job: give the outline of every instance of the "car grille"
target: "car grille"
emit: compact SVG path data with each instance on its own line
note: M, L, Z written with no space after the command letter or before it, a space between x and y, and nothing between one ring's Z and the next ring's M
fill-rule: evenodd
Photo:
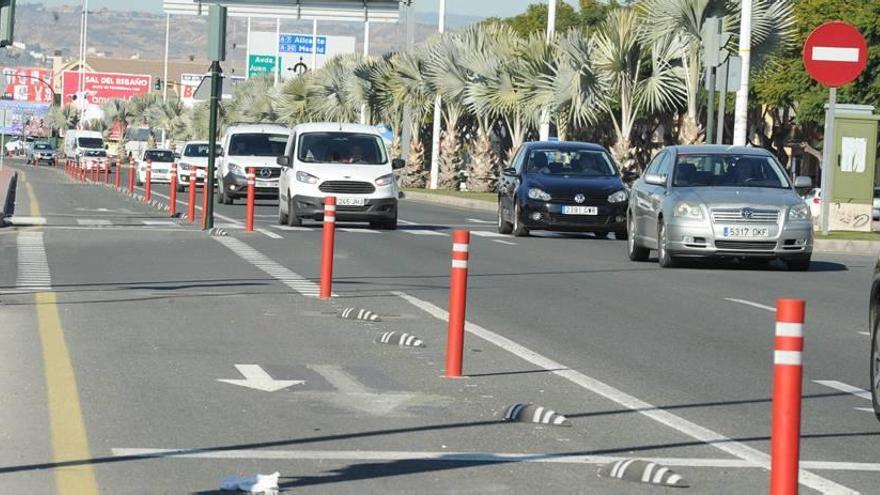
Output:
M371 184L367 182L349 181L325 181L319 185L319 190L326 193L357 194L370 194L375 192L375 187Z
M255 167L255 177L258 179L271 179L280 177L281 172L281 168L271 167Z
M743 211L747 208L718 208L712 210L712 218L716 223L721 222L763 223L777 223L779 216L779 210L773 209L751 209L751 217L747 218L743 216Z
M776 245L776 241L737 241L715 240L715 245L716 249L734 250L765 251L771 251L775 249Z

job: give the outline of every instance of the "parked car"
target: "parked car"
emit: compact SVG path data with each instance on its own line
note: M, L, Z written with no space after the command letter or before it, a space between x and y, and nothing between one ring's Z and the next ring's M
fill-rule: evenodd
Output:
M873 281L870 294L869 307L870 356L870 373L871 393L873 409L878 420L880 420L880 259L878 259L874 269Z
M770 259L783 259L791 270L809 270L813 244L810 209L793 187L811 187L811 179L799 176L793 185L774 156L765 150L758 148L705 145L665 147L650 163L644 176L633 185L627 216L629 258L635 261L647 260L650 249L657 249L660 266L672 267L683 257L721 257Z
M189 186L191 172L196 169L196 180L197 184L203 183L207 172L209 145L207 141L189 141L183 145L182 152L178 160L178 191L184 191ZM216 145L215 157L222 155L222 146Z
M45 163L50 165L54 163L56 151L52 143L42 141L34 142L33 145L28 148L26 155L26 160L28 164L38 165Z
M282 169L277 163L277 158L283 155L291 132L285 127L273 124L239 124L228 127L222 142L222 153L217 161L216 180L218 186L217 203L233 204L236 198L246 197L247 191L246 173L248 167L254 167L256 175L255 194L262 197L277 197L279 178Z
M171 166L175 159L173 151L169 149L150 149L143 151L136 161L137 173L136 177L137 185L144 185L146 181L147 162L149 161L151 173L150 183L170 183L171 175Z
M277 161L282 168L278 192L278 220L280 224L301 225L303 219L322 220L324 198L331 195L336 196L336 217L338 221L370 222L371 227L392 230L397 228L398 212L398 190L393 171L405 167L403 160L389 158L382 136L373 126L353 124L312 123L299 125L293 128L284 153Z
M573 142L531 142L523 145L514 156L510 167L503 169L498 188L498 229L499 233L527 236L531 230L543 230L606 233L615 233L616 238L623 239L626 235L625 219L628 194L620 173L607 150L596 144Z

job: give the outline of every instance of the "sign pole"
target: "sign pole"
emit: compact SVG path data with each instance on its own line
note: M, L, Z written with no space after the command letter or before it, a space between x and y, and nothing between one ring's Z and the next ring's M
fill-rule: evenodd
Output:
M824 130L823 157L823 163L821 173L821 231L823 235L828 235L830 208L832 190L831 186L833 161L832 150L834 139L834 121L837 93L837 87L831 87L829 93L829 101Z
M715 140L715 144L723 144L724 138L724 131L726 103L728 88L728 82L730 59L728 58L719 70L721 81L721 89L719 98L717 124L717 132Z
M708 93L707 120L707 125L705 137L705 143L712 143L712 137L715 133L715 95L716 75L716 71L715 67L709 66L707 69Z
M226 28L227 15L226 8L219 5L210 5L209 10L209 25L208 56L212 61L210 69L211 83L211 93L209 107L209 120L208 139L209 143L207 172L204 179L205 199L204 212L204 229L209 230L213 228L213 217L215 166L217 135L218 108L222 90L222 85L220 61L225 60ZM195 173L194 169L191 173Z

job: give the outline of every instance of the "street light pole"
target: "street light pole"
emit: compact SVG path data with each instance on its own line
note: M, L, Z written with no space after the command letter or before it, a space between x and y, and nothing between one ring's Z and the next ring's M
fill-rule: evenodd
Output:
M167 103L167 95L169 83L168 78L169 45L170 31L170 14L166 14L165 46L163 80L164 81L162 99L163 97L163 103ZM163 126L161 138L163 147L165 146L166 136L166 130Z
M439 177L439 162L442 101L439 92L435 99L434 106L432 136L431 168L430 173L430 189L437 189ZM438 32L443 33L445 29L445 20L446 0L440 0L439 9Z
M549 46L555 34L556 6L556 0L549 0L548 5L548 16L546 36L546 41ZM550 131L550 115L548 109L545 108L541 110L539 136L539 141L546 141L549 139Z
M743 0L741 12L740 29L739 55L742 64L740 86L736 96L734 128L733 145L742 146L746 144L747 130L747 120L750 64L751 30L752 4L752 0Z

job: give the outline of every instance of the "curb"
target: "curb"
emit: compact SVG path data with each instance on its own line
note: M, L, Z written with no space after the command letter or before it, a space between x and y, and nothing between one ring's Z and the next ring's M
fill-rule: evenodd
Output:
M880 255L880 242L876 241L858 240L838 240L814 239L813 253L828 253L849 254L875 257Z
M18 174L16 171L0 173L0 180L5 180L4 176L8 176L8 182L5 184L0 184L1 189L0 192L0 219L13 215L15 208L15 203L18 178Z
M493 202L449 196L438 194L423 193L412 191L404 191L405 199L409 199L414 201L455 207L472 210L497 212L497 205Z

